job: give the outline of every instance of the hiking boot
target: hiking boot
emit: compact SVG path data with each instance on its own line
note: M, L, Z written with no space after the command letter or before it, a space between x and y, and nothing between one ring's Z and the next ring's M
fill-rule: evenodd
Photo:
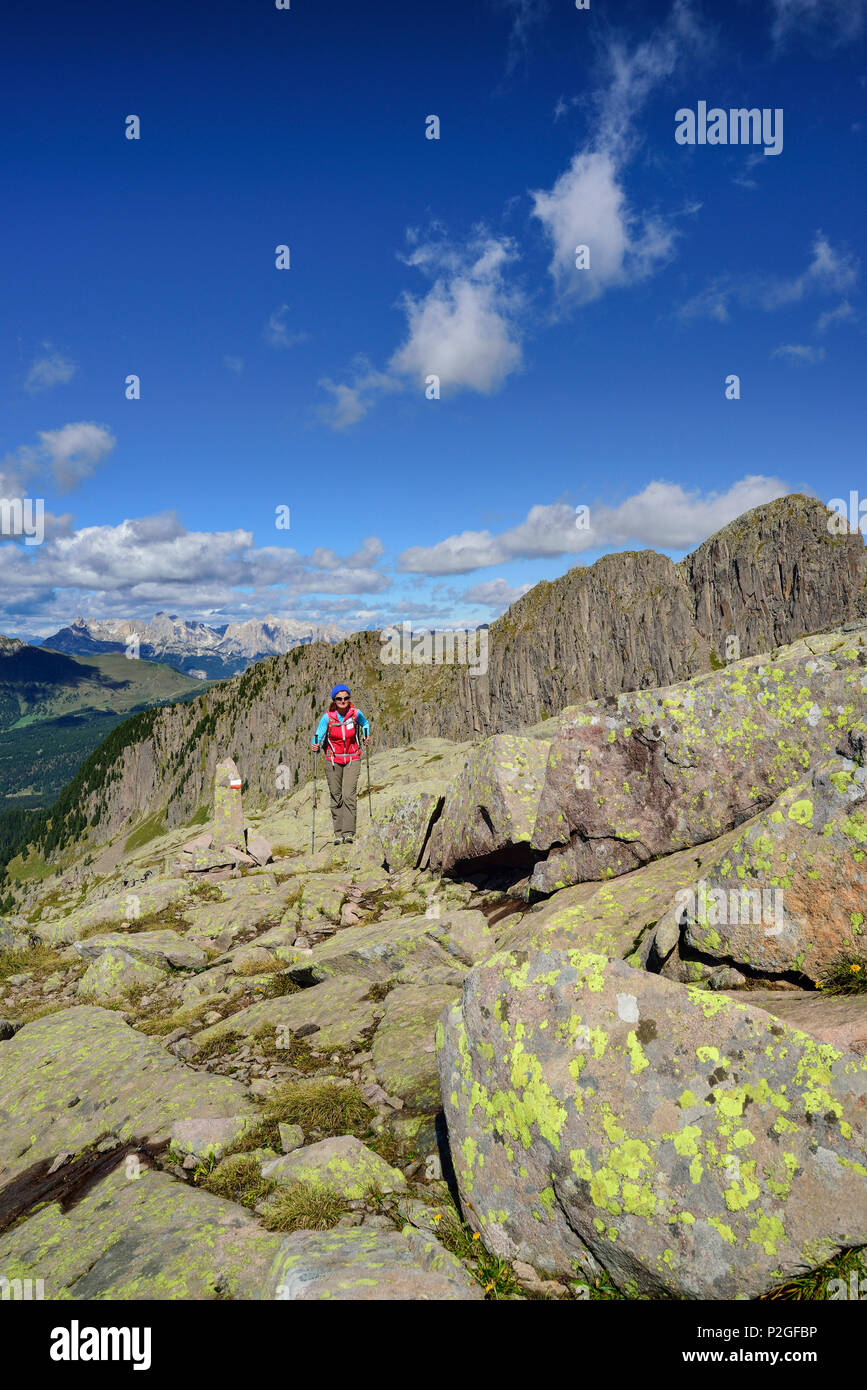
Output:
M343 837L343 844L352 844L354 839L353 834L345 834Z

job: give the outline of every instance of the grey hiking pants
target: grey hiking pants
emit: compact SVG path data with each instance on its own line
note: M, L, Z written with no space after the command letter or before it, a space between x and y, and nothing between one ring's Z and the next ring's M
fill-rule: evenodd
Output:
M334 764L325 759L325 772L330 794L330 803L335 835L355 833L356 823L357 787L361 765L361 758L343 765Z

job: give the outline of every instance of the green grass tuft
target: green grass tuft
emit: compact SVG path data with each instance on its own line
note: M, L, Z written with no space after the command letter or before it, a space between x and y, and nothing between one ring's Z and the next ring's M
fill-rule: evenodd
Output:
M848 996L867 993L867 957L854 954L850 956L842 956L827 967L820 976L820 988L827 994L838 996Z
M266 1100L264 1114L268 1121L299 1124L306 1134L313 1130L321 1131L327 1137L349 1134L361 1136L367 1129L373 1113L355 1088L326 1082L290 1082L274 1091Z
M327 1187L299 1182L282 1185L268 1202L266 1210L262 1214L263 1225L270 1231L289 1232L304 1230L325 1230L333 1228L348 1209L340 1195Z

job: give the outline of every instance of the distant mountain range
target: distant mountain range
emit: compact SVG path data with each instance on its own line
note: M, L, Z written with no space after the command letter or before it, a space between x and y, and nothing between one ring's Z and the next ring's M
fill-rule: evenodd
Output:
M138 638L138 655L145 660L171 666L196 679L223 679L242 672L251 664L266 657L283 655L295 647L321 641L333 644L344 639L350 631L334 625L318 625L295 620L270 617L231 623L217 627L160 612L149 621L76 617L72 624L40 642L42 648L77 656L125 654L134 638Z
M202 683L161 663L129 660L117 652L80 657L27 644L0 634L0 811L14 807L29 809L50 804L83 761L109 733L131 714L164 703L188 699L205 689Z

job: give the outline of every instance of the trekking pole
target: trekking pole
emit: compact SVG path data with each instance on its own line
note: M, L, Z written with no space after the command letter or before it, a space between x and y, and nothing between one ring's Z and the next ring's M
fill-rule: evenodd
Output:
M366 761L367 769L367 786L369 805L370 822L373 823L371 790L370 783L369 752L369 745L365 744Z
M313 749L312 754L314 762L313 797L312 839L311 844L311 854L315 856L315 825L318 771L317 764L317 755L318 749Z

